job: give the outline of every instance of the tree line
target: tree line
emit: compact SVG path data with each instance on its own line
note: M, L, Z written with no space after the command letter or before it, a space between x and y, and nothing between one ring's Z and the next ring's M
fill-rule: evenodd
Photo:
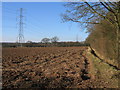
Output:
M56 36L55 36L51 38L43 38L41 41L41 43L55 43L59 41L59 38ZM25 42L28 43L33 43L35 42L29 41Z
M62 18L63 22L69 22L67 21L79 23L83 28L87 28L87 32L89 33L88 39L87 37L86 42L90 43L91 47L96 51L98 52L99 56L103 58L104 59L108 58L106 59L110 62L114 62L111 64L118 63L119 63L120 57L120 1L116 2L113 2L109 0L105 0L103 3L101 0L98 1L100 2L87 2L86 0L82 0L85 2L71 2L67 3L64 5L66 8L67 9L65 13L63 15L62 13Z
M41 43L43 42L35 43L37 42L34 42L30 43L22 43L22 47L78 47L85 46L89 46L89 44L82 42L63 42L49 43ZM2 43L2 47L20 47L21 44L15 43Z

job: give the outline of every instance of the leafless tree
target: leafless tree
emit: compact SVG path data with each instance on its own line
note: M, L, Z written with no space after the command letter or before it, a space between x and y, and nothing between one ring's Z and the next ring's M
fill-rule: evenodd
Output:
M101 2L86 2L86 0L82 0L85 2L70 2L66 4L65 5L65 6L67 9L65 13L63 15L62 13L62 18L64 22L69 21L80 23L81 25L86 27L88 28L94 26L96 24L103 24L99 22L104 19L105 20L107 21L116 28L116 33L117 39L116 37L117 45L116 43L117 51L117 59L120 60L119 55L120 57L120 1L116 2L112 2L109 0L104 0L108 2L103 2L100 0L99 1ZM112 19L109 17L112 16ZM88 32L90 32L89 30Z
M51 42L55 43L60 39L56 36L52 38L51 37Z

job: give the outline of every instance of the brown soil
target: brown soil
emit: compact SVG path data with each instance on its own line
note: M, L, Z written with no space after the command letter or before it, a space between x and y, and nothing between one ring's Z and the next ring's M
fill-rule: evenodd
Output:
M3 77L2 75L3 83L3 88L47 88L95 88L100 86L103 87L107 87L108 85L101 80L98 79L98 80L91 78L91 76L89 72L90 70L90 63L88 59L83 55L83 51L87 49L87 47L41 47L37 48L3 48L3 54L2 58L3 64Z

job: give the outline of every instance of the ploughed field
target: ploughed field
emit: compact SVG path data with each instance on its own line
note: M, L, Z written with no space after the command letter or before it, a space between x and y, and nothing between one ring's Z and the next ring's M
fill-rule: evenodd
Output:
M92 80L91 76L89 73L90 66L89 61L85 56L83 53L87 48L88 47L44 47L28 48L24 48L26 47L20 48L3 48L2 60L3 64L3 70L2 74L3 84L3 88L47 88L59 88L63 87L70 88L82 88L97 87L97 84L99 87L100 82L98 85L95 81L96 80Z

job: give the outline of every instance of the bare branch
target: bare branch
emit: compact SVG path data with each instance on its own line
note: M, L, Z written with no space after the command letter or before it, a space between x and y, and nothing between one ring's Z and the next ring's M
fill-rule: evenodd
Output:
M114 10L117 9L113 6L112 8L112 5L110 6L111 1L110 3L109 1L109 5L107 2L104 2L108 7L109 8L114 12Z
M114 11L109 8L102 2L100 2L108 11L114 13Z
M89 7L93 10L91 11L95 11L93 12L99 15L99 16L105 19L111 23L112 24L114 23L108 18L99 13L92 7L91 6L88 2L85 2L88 6Z
M90 22L83 22L71 19L68 19L71 21L80 23L84 23L95 24L100 24L102 23Z

